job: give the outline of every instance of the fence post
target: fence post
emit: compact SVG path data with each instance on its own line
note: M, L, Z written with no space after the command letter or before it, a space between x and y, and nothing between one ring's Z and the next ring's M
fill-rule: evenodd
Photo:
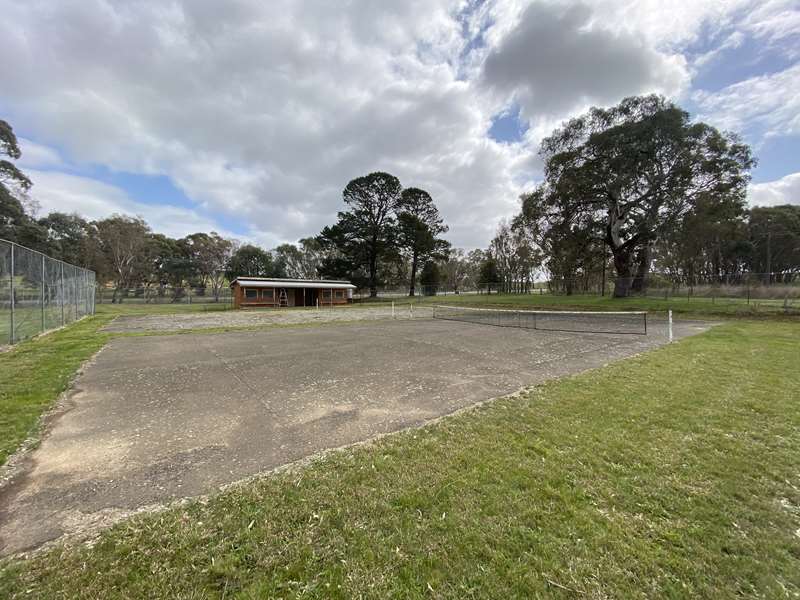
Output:
M668 310L668 337L670 344L673 340L673 326L672 309Z
M14 286L15 264L15 244L11 242L11 253L10 260L11 258L10 271L10 344L13 345L15 340L15 293Z
M40 295L41 309L41 316L42 332L46 331L45 306L45 256L43 253L41 256L41 291Z
M65 316L64 291L64 280L63 269L64 263L60 261L60 292L62 327L65 325Z

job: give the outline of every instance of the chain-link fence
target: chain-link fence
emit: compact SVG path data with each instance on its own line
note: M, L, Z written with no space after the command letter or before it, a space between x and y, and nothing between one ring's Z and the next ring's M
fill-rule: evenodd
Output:
M690 281L661 273L649 273L645 276L623 279L607 275L593 274L571 278L543 278L537 281L480 283L456 287L448 284L415 286L413 297L418 301L429 299L440 300L444 297L457 296L479 296L488 303L496 302L497 295L574 296L599 296L612 297L618 287L629 298L647 298L679 303L735 304L754 309L765 309L796 314L800 309L800 274L772 273L742 273ZM377 297L371 297L368 289L356 290L353 297L355 302L398 301L411 298L410 289L406 286L382 287L377 290Z
M97 304L150 304L154 305L167 304L202 304L215 309L233 308L233 297L231 291L227 284L216 289L211 286L178 286L154 284L150 286L142 286L129 288L97 287L95 297Z
M8 241L0 240L0 345L11 344L64 325L94 313L95 272L48 257L41 253Z
M599 277L553 278L546 282L546 292L555 295L585 295L641 297L674 301L704 301L712 303L725 303L773 305L789 309L800 307L800 273L758 273L745 272L741 273L691 279L662 273L649 273L643 276L624 278L608 277L604 279Z

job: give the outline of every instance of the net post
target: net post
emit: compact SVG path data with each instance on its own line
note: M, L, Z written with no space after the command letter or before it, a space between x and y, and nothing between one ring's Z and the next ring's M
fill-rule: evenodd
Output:
M41 256L41 290L40 294L41 310L41 319L42 329L43 333L46 329L45 308L45 256L43 253Z
M391 303L391 314L393 320L395 317L395 304L393 300Z
M672 309L668 310L668 339L670 343L673 341L673 324Z
M60 292L61 308L62 328L65 324L65 301L64 278L64 263L60 261Z
M10 256L10 344L13 345L15 338L15 293L14 286L15 264L15 245L12 241L11 245Z
M647 335L647 314L645 311L644 316L644 335Z

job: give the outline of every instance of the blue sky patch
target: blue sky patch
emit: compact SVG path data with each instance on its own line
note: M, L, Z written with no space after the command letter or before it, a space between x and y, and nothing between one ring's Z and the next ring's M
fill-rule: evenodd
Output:
M522 141L529 125L520 118L520 107L514 104L512 107L496 115L492 119L492 124L487 134L496 141L503 143L516 143Z
M739 46L722 49L717 55L712 57L704 64L700 66L694 76L692 84L694 89L700 89L710 92L718 91L728 86L747 79L772 74L782 71L791 66L795 62L788 58L781 46L765 47L763 43L746 35ZM705 50L712 50L710 46Z

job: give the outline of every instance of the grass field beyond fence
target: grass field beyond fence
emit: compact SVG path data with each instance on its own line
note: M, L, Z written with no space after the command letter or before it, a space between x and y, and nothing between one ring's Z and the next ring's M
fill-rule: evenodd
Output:
M712 597L791 597L800 593L800 410L800 322L736 321L656 351L540 387L420 429L391 436L370 445L334 453L306 467L235 487L209 500L126 521L104 533L93 547L57 547L28 560L1 563L0 597L130 598L135 597L226 598L305 597L309 598ZM58 343L51 356L30 354L29 376L36 377L35 359L69 366L73 353L86 354L93 348L52 336ZM102 335L92 332L93 320L75 326L86 327L84 344L102 344Z
M672 297L668 299L647 297L614 298L609 296L589 295L559 295L534 293L528 294L493 294L454 294L420 297L413 300L430 304L466 304L478 306L513 307L536 309L575 310L632 310L665 313L669 310L678 315L701 317L743 317L800 316L800 307L797 302L787 303L780 299L752 299L748 302L746 298ZM396 299L395 302L406 302L411 299Z

